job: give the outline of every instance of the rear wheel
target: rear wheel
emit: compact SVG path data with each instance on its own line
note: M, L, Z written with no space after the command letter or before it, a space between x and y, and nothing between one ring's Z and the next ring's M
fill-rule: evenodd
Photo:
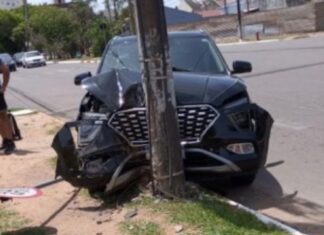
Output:
M254 181L256 177L256 173L249 173L251 174L246 174L237 176L233 176L231 179L232 184L238 186L247 186L251 185Z

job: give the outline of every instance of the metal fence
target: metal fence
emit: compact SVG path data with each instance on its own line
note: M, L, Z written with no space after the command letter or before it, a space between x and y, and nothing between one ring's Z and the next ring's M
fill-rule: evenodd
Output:
M223 11L225 14L213 17L204 18L198 21L191 23L185 23L169 26L169 31L182 30L190 30L201 29L208 32L212 36L219 42L233 42L241 39L246 40L257 40L282 37L293 34L299 34L316 31L316 22L315 5L312 1L306 0L249 0L233 1L227 0L227 4L223 6ZM238 7L237 2L240 2L241 14L241 24L239 24L239 18L237 12Z

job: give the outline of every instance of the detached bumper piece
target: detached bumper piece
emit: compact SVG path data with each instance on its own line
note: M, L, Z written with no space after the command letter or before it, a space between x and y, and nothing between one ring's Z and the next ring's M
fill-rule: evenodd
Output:
M143 163L145 163L145 152L141 151L135 154L130 154L119 136L114 133L104 121L85 120L87 121L81 121L66 123L63 127L57 134L54 139L52 145L58 156L56 170L56 176L60 176L74 186L86 188L90 190L111 191L115 190L136 179L142 174L144 170ZM82 145L76 145L77 141L84 137L85 129L88 133L88 139L92 134L92 137L87 144L81 141Z

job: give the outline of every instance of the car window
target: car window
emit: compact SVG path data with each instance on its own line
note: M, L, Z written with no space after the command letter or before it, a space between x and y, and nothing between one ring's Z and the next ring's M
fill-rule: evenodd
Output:
M24 54L25 53L15 53L14 56L16 59L20 59Z
M178 37L169 38L171 64L175 71L186 71L196 73L202 73L213 74L226 73L226 67L218 50L214 43L208 37ZM112 69L119 69L126 68L131 70L140 71L140 65L138 55L137 40L131 38L129 39L121 39L112 41L104 57L99 73L107 72Z
M2 54L1 53L0 58L5 61L10 61L11 60L11 56L8 54Z
M38 56L42 55L38 52L28 52L30 53L26 53L26 57L31 57Z
M103 73L109 71L109 69L121 69L126 68L130 70L134 70L137 71L139 70L139 66L138 51L135 40L126 40L128 41L123 41L116 43L113 44L109 49L105 57L103 69Z

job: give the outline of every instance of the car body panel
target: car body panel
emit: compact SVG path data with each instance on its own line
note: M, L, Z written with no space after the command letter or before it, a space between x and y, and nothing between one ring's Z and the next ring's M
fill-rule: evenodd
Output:
M9 69L11 72L16 71L16 64L13 58L7 53L2 53L1 55L0 53L0 57L4 64L5 63L9 68Z
M46 61L44 57L40 52L36 51L27 51L29 52L25 52L21 60L22 60L22 63L23 67L27 67L27 68L31 67L40 66L44 66L46 65Z
M52 145L58 154L57 174L61 176L75 186L104 191L115 190L114 186L117 181L122 184L135 180L131 176L135 172L139 173L150 167L147 159L148 135L142 133L147 127L144 92L140 72L128 69L103 69L105 65L103 60L99 66L97 75L82 80L82 88L88 92L81 103L79 115L77 121L65 125L55 138ZM202 179L202 175L208 175L207 179L211 180L222 175L240 176L246 174L255 174L266 162L270 134L273 121L271 115L265 110L250 101L245 83L239 78L232 76L220 53L219 58L226 70L217 74L194 72L173 72L178 114L179 128L181 135L181 143L183 147L186 177ZM198 32L172 33L174 39L185 37L199 37L210 40L205 33ZM192 128L197 135L197 141L187 141L186 135L190 135ZM73 140L71 132L74 127L78 130L77 140ZM103 55L108 55L108 49L112 42L110 42ZM141 141L134 142L131 138L138 139L142 137ZM126 37L125 40L135 40L134 37ZM115 40L124 40L122 37Z

